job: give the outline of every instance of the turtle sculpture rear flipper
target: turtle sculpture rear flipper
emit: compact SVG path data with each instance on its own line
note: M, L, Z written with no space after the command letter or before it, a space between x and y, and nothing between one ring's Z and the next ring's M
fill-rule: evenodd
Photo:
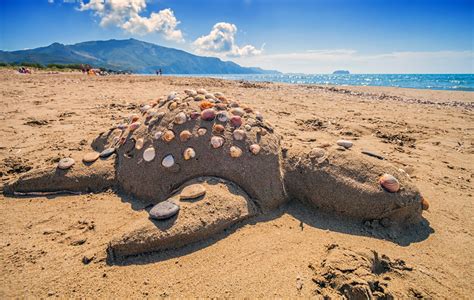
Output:
M179 188L178 192L164 202L174 203L180 208L179 212L164 220L151 220L143 218L131 224L110 242L107 249L108 259L112 261L119 261L126 257L145 253L179 248L195 242L209 238L223 231L236 223L259 213L259 209L244 191L237 184L218 178L207 177L194 180L185 184ZM206 193L187 192L187 188L197 189Z

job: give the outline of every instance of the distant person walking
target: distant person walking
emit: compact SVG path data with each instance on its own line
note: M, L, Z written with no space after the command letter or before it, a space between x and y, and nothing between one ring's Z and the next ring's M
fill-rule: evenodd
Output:
M156 73L156 75L161 76L162 74L162 72L161 67L160 69L155 71Z

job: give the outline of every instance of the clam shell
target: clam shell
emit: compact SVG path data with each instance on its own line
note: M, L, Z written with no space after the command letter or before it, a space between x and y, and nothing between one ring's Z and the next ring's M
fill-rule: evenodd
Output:
M245 113L245 112L242 108L238 107L230 109L230 113L233 115L239 116L243 116Z
M225 127L223 125L219 124L214 124L213 128L213 132L216 133L220 134L224 132L225 131Z
M143 159L148 162L152 161L155 157L156 153L155 149L152 147L148 147L150 148L145 149L143 153Z
M186 186L180 193L180 199L183 200L190 199L194 199L202 196L205 195L206 191L205 187L201 184L191 184L193 185Z
M165 142L169 142L173 140L175 137L175 135L173 131L169 130L168 130L163 134L162 138Z
M222 147L225 141L223 140L225 139L219 136L212 136L211 141L211 143L212 147L216 149L217 148Z
M379 182L380 184L386 191L394 193L398 191L400 188L400 184L398 180L393 176L389 174L385 174L380 177Z
M198 95L194 97L194 100L197 101L201 101L205 100L205 97L202 95Z
M239 104L237 102L233 101L229 103L229 107L233 108L238 107L239 107Z
M217 103L214 107L216 107L214 108L220 111L223 111L227 109L227 106L225 104L221 103Z
M62 170L69 169L73 165L75 164L75 160L71 158L62 158L58 163L57 167L60 169L64 169Z
M192 148L186 148L183 153L183 157L185 160L189 160L195 157L196 155L195 150Z
M135 144L135 148L138 150L142 149L144 145L144 139L142 138L138 138L140 139L137 139Z
M161 163L163 167L168 168L172 167L175 163L174 157L170 154L166 156L165 156L162 161L162 163Z
M208 94L208 92L203 88L201 88L197 90L197 93L203 95Z
M242 120L240 116L239 116L233 115L235 116L232 116L230 120L231 124L235 127L240 127L242 124Z
M233 132L233 136L235 140L244 140L246 138L246 134L244 130L238 129L237 129Z
M158 220L162 220L167 219L172 217L178 213L180 209L179 205L176 204L170 201L166 200L166 201L161 202L154 206L149 212L149 214L150 218Z
M103 158L105 158L111 156L114 152L115 154L116 149L114 148L108 148L104 150L100 153L100 157Z
M207 129L202 127L198 129L197 132L199 136L202 136L206 134L207 133Z
M206 109L201 112L201 119L205 120L206 121L211 121L215 119L216 114L215 110L211 109Z
M172 111L178 107L178 103L176 102L171 102L168 107L169 110Z
M183 124L187 121L187 117L185 113L183 112L181 112L177 114L174 119L174 123L179 125Z
M261 148L258 144L254 144L250 145L249 149L252 154L256 155L260 152Z
M347 149L351 148L353 145L354 144L350 141L346 140L339 140L335 143L337 143L337 145L341 146Z
M156 139L160 139L163 135L163 132L162 131L158 131L154 134L154 138Z
M242 151L239 147L235 146L231 146L230 149L230 153L231 157L236 158L240 157L242 155Z
M315 147L309 153L310 158L316 159L316 160L318 164L324 162L327 158L327 152L323 148Z
M192 137L192 133L190 131L186 130L185 130L180 133L180 139L182 142L186 142L187 141Z
M226 122L228 121L228 117L227 112L223 111L221 111L217 113L217 120L221 122Z
M140 127L141 123L137 121L138 122L133 122L129 127L129 131L132 132L133 132Z
M215 106L216 105L208 101L201 101L199 104L200 109L203 110L211 108Z
M96 161L99 157L100 153L96 152L91 152L87 153L83 156L82 161L86 163L90 163Z

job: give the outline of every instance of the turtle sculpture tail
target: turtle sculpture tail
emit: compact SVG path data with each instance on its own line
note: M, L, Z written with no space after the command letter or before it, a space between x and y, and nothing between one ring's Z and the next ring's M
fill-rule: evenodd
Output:
M297 199L319 209L361 220L384 220L385 224L405 225L417 222L421 219L422 208L425 202L417 189L406 174L387 162L376 158L367 156L352 150L345 151L332 149L328 151L317 148L307 153L303 153L296 151L288 151L284 162L284 180L286 192L290 199Z
M80 162L75 164L68 169L53 168L47 169L42 169L26 173L18 179L9 182L4 185L3 190L4 194L18 196L37 196L66 193L77 194L84 192L98 192L113 186L116 182L115 177L114 160L103 160L99 159L95 163L91 165Z

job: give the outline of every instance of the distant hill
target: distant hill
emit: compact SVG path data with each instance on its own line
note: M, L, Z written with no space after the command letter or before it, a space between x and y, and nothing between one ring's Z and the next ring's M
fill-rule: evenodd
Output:
M12 51L0 51L0 63L37 63L45 65L50 64L88 64L94 67L101 67L116 70L127 70L137 73L152 73L161 68L165 74L248 74L279 73L275 71L269 71L258 68L244 67L229 61L223 61L217 58L199 56L180 50L165 47L133 39L123 40L91 41L68 45L54 43L49 46L26 50Z

